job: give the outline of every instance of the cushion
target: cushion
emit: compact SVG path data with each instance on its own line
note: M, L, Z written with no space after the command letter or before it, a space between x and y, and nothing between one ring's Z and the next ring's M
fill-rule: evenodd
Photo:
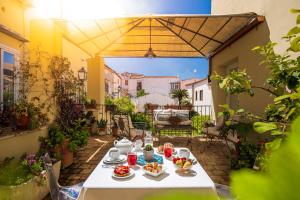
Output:
M62 187L61 191L64 195L64 199L69 200L76 200L78 198L82 188L83 184L84 183L80 183L69 187Z

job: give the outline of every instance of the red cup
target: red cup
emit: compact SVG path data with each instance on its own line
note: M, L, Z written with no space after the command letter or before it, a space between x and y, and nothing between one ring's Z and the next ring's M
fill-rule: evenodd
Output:
M164 155L166 158L170 158L172 156L173 152L173 145L170 143L165 143L164 146Z
M170 158L172 156L173 152L173 148L165 148L164 150L164 154L166 158Z
M133 166L136 165L137 161L137 157L136 153L131 152L129 153L128 153L127 157L127 161L129 166Z

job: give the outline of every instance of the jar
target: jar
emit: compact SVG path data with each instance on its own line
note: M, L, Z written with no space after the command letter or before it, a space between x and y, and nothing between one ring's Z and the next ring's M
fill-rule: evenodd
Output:
M146 135L144 139L144 146L148 145L149 143L153 148L153 139L151 131L146 131Z

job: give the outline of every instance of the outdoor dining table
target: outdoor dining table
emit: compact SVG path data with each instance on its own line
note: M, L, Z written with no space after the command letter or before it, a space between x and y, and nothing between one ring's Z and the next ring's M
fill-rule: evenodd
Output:
M216 195L214 183L199 163L193 164L192 170L196 172L193 176L184 176L176 173L175 167L172 161L164 158L163 163L167 171L158 177L153 177L144 174L141 166L137 166L130 169L136 173L134 175L126 179L116 179L112 177L113 168L102 167L104 166L103 160L108 156L108 152L94 170L85 182L79 197L79 200L115 200L139 200L152 195L162 194L166 192L181 191L191 192L202 194ZM195 157L191 154L190 158L195 160ZM141 151L136 154L141 155ZM178 153L179 148L176 149ZM127 166L127 163L123 164Z

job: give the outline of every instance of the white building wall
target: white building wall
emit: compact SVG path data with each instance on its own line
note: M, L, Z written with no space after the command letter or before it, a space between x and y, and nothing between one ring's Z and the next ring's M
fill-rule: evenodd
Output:
M141 97L136 98L132 98L132 100L134 103L138 112L144 112L144 105L148 103L162 105L174 105L176 101L169 96L156 93L152 93Z
M128 88L128 91L130 95L134 97L136 96L137 88L137 84L139 81L142 82L142 89L144 89L146 93L152 94L153 93L161 94L161 95L165 96L169 96L171 88L171 83L180 81L179 77L146 77L148 76L138 79L128 79L128 87L125 86L124 88ZM125 79L124 81L124 86L125 84Z
M194 86L194 108L197 112L202 114L203 115L207 115L212 114L212 97L211 88L209 84L207 78L206 80L199 82L195 83ZM192 97L193 85L188 85L187 88L190 97ZM204 99L200 100L200 93L201 89L203 92L203 98ZM197 94L197 98L196 96Z

